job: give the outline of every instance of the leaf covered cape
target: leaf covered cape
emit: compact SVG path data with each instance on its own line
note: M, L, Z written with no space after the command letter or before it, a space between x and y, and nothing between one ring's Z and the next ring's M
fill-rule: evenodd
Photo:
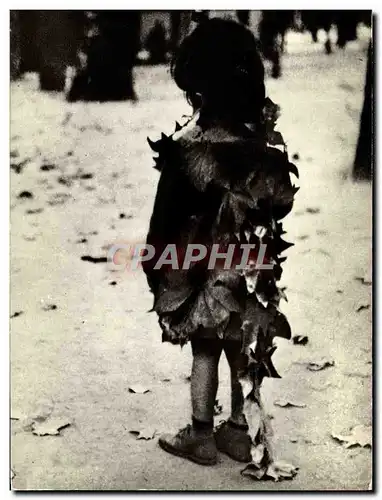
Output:
M280 298L286 299L284 291L277 284L282 275L283 252L293 245L284 240L281 220L291 211L297 187L291 183L291 174L298 177L297 167L290 162L282 136L275 129L279 108L268 99L260 132L247 125L218 122L191 121L182 128L178 123L172 136L163 135L158 142L149 141L151 148L158 154L155 168L161 172L147 242L155 247L155 258L142 264L155 299L153 309L158 314L163 340L182 345L195 335L211 332L218 338L230 338L232 319L239 319L240 326L235 338L241 341L243 361L240 379L244 393L247 420L251 420L252 458L248 475L259 478L276 476L267 431L269 426L264 415L259 390L263 377L279 377L271 358L276 348L273 342L275 336L291 339L290 325L279 309ZM231 264L226 270L221 264L209 269L207 265L213 244L218 244L221 252L226 251L233 243L235 250ZM206 257L190 265L189 269L181 269L189 244L198 244L208 249ZM179 270L170 265L154 266L168 244L175 246ZM244 266L237 267L243 256L240 244L255 244L255 249L249 253ZM256 263L261 243L266 249L262 262L269 264L268 269L259 268Z

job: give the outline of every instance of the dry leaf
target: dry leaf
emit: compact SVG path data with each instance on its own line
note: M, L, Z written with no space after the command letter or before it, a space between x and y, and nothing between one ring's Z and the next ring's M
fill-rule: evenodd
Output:
M275 472L278 477L279 478L275 480L286 479L291 479L296 475L299 468L299 467L295 466L284 461L275 461L272 466Z
M334 360L330 358L321 358L320 360L316 361L311 361L295 362L295 364L301 364L306 365L307 369L310 371L319 371L329 367L334 366Z
M301 402L295 402L284 399L282 399L274 401L274 405L282 407L297 407L302 408L306 407L306 404Z
M214 409L214 416L218 416L219 415L223 412L223 406L219 404L219 400L215 400Z
M370 304L361 304L356 310L356 312L359 312L363 310L368 310L370 308Z
M46 420L42 422L34 422L32 428L32 433L39 436L52 435L59 435L60 430L68 426L72 423L70 419L61 417L53 417Z
M139 394L144 394L151 391L150 390L150 389L138 384L137 384L129 387L129 392Z
M11 320L13 318L15 318L23 314L23 311L17 311L10 316Z
M148 428L144 428L140 430L130 430L129 432L134 435L136 435L136 439L139 440L149 440L153 439L156 434L157 430L155 428L149 427Z
M300 345L306 345L308 342L308 336L298 335L296 335L292 337L293 344Z
M57 309L57 305L55 304L46 304L42 306L42 310L47 311L55 310Z
M258 480L264 479L265 481L270 479L276 482L286 479L293 479L297 472L299 468L295 466L282 461L277 461L279 462L274 462L267 467L258 468L252 463L246 466L244 470L240 471L242 475L248 477Z
M331 436L335 439L345 444L345 448L349 448L353 446L370 447L372 446L372 426L358 425L350 430L350 434L346 436L332 432Z
M356 275L355 280L359 281L364 285L372 285L372 274L369 272L362 276L357 276Z

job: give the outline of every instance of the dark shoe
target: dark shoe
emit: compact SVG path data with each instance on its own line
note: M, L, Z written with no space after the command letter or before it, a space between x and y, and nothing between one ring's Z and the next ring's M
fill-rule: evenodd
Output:
M167 433L159 438L159 444L162 449L174 455L185 458L202 465L213 465L217 463L217 450L215 441L213 435L204 437L195 437L191 432L192 427L189 425L180 431L174 436Z
M228 420L216 428L215 434L215 438L217 449L231 457L233 459L239 462L251 462L251 439L246 431L232 426Z

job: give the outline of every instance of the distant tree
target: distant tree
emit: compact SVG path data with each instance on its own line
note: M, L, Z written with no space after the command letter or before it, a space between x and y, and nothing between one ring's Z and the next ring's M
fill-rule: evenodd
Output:
M80 26L78 23L78 11L41 10L37 12L36 27L34 36L35 38L34 42L37 47L37 63L40 80L40 86L41 90L64 91L66 70L69 65L74 63L78 46L78 41Z
M250 11L248 10L237 10L236 12L238 20L242 23L247 26L249 25L250 17Z
M172 10L170 13L170 24L171 28L170 41L170 50L174 53L179 45L183 39L188 33L189 29L191 23L192 11L188 11Z
M360 128L353 170L353 178L356 180L371 180L373 175L374 165L374 159L372 146L373 142L373 82L374 78L373 57L372 42L370 42L368 50L366 78L364 90L364 98L360 124Z
M10 12L10 76L11 80L15 80L20 76L21 72L20 68L21 64L21 50L20 27L20 20L18 11L12 10Z

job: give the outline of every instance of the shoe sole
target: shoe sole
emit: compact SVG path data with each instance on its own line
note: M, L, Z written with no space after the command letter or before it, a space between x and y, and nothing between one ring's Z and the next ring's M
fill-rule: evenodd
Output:
M204 466L215 465L217 462L217 458L213 459L204 459L187 453L173 447L165 442L159 441L159 446L165 451L173 455L190 460L191 461L200 465L206 465Z

